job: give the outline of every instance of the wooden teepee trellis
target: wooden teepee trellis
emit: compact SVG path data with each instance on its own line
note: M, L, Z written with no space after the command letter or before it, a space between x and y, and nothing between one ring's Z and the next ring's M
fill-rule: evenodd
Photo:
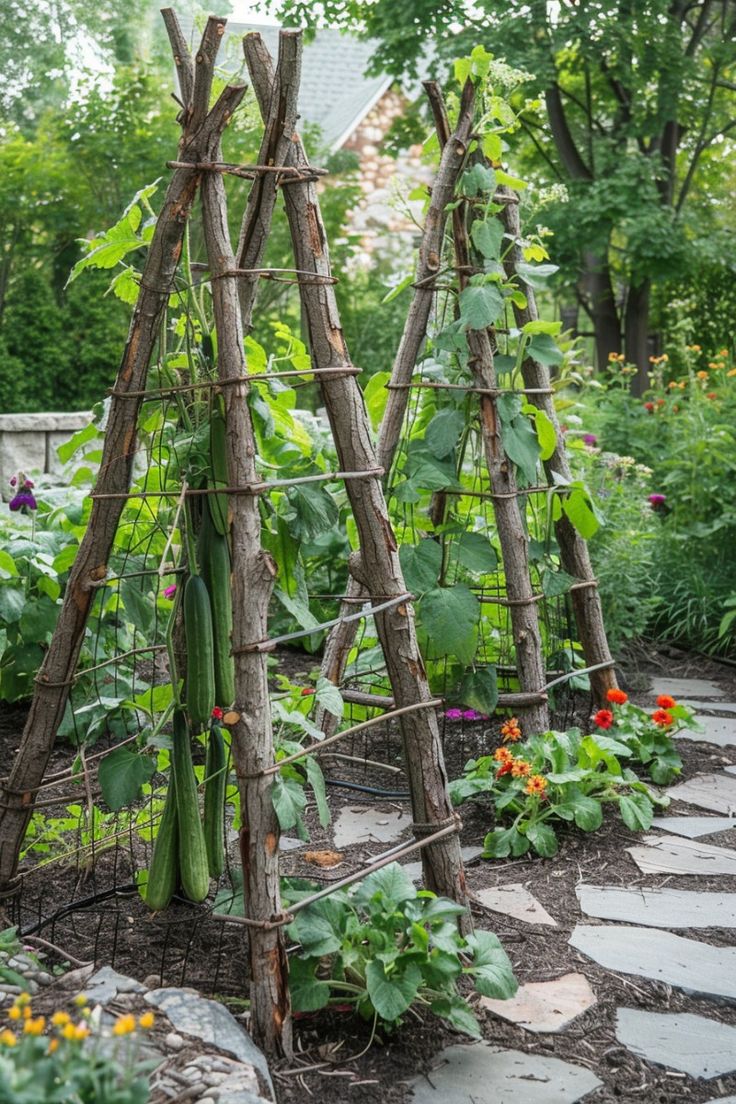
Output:
M279 828L271 800L271 777L275 769L267 679L267 611L276 568L261 545L258 495L269 488L257 478L255 441L247 400L249 388L242 333L248 328L278 186L285 193L303 302L310 329L314 375L320 381L343 471L332 478L344 478L360 533L361 552L352 565L374 601L374 612L390 675L405 747L418 849L422 850L426 884L466 904L464 875L457 834L459 823L450 806L436 716L416 638L410 599L403 580L361 394L340 327L314 178L295 131L301 42L299 34L282 33L276 71L258 36L248 37L244 48L266 127L257 166L223 165L220 148L221 133L244 95L245 85L228 85L209 110L215 60L227 21L210 17L197 52L192 58L172 10L163 13L180 80L182 137L175 169L149 250L122 364L115 384L91 519L71 573L58 624L41 671L18 756L3 787L0 814L0 895L13 893L20 849L74 679L83 636L96 588L103 584L122 508L129 497L138 413L143 400L165 390L146 391L147 372L182 250L186 225L199 187L218 341L218 378L226 409L228 486L215 491L228 494L232 545L236 720L230 729L241 802L241 851L248 916L253 1035L270 1054L290 1052L290 1018L278 864ZM230 171L253 178L236 259L230 243L222 173Z

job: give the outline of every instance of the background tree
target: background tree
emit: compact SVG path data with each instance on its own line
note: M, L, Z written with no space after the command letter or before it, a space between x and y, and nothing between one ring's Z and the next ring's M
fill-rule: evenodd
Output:
M437 68L479 42L511 64L527 70L547 109L543 122L527 113L523 123L534 158L537 178L565 182L570 203L548 206L544 218L556 232L555 259L563 264L563 276L592 320L598 364L605 363L609 352L623 352L638 366L637 387L647 386L652 285L661 279L681 279L700 256L712 230L722 166L734 153L730 136L736 127L736 4L731 0L607 0L479 0L471 6L460 0L423 0L397 5L391 0L327 0L317 8L304 0L266 0L265 6L286 21L313 24L317 16L377 40L374 67L402 76L428 63Z

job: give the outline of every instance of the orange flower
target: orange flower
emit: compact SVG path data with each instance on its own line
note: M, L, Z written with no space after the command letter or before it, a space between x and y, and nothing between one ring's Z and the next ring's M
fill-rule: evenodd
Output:
M29 1035L38 1036L42 1034L46 1024L46 1020L42 1015L34 1019L27 1019L24 1024L24 1033Z
M501 735L504 742L515 742L519 740L522 734L519 722L516 717L512 717L501 726Z
M536 774L530 777L526 785L525 790L526 793L531 796L544 796L547 788L547 780L540 775Z
M136 1020L134 1015L130 1014L125 1014L118 1018L112 1029L113 1036L122 1036L130 1034L136 1030Z
M595 715L593 719L596 726L603 729L608 729L612 727L614 719L613 714L609 709L600 709Z
M674 698L666 694L662 694L657 697L657 705L664 710L669 710L675 707L677 703Z
M494 758L497 762L504 763L513 761L514 757L511 751L505 747L498 747L494 753Z
M511 773L513 777L528 777L531 773L531 768L530 764L523 760L518 759L513 762L511 769Z
M705 396L710 400L715 400L717 397L717 393L715 392L710 392Z
M697 378L701 380L707 380L709 376L709 372L705 370L701 370L697 372ZM708 367L714 367L715 365L711 362Z
M607 700L614 704L625 704L628 700L628 695L623 691L617 688L612 688L607 691Z
M55 1038L50 1041L47 1051L47 1054L52 1054L58 1049L59 1045L59 1040Z
M736 375L736 367L735 367L728 370L727 375L729 377L735 377Z
M651 714L653 722L661 727L666 728L670 726L674 723L674 719L671 713L664 709L658 709Z

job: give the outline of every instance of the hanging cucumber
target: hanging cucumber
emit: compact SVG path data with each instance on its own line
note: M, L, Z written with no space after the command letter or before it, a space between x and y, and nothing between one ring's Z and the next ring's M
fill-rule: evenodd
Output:
M212 618L209 595L204 580L198 575L190 575L185 586L183 606L187 661L186 690L186 706L193 729L197 732L203 732L209 724L215 702L214 648Z
M153 853L149 869L145 900L148 907L156 912L167 907L176 888L179 876L178 855L178 814L173 774L172 770L162 816L154 846Z
M227 778L227 753L222 728L213 724L208 735L206 758L204 812L204 831L209 873L211 878L219 878L223 872L225 864L224 839L224 815Z
M229 474L227 458L226 425L225 417L221 405L213 406L210 418L210 446L211 476L209 482L210 488L229 487ZM214 494L208 496L214 528L223 536L227 536L229 530L228 517L228 494ZM217 399L218 405L223 400Z
M206 845L199 810L196 781L192 759L190 730L183 710L178 709L174 711L173 734L172 769L175 787L179 838L179 862L182 886L186 894L192 901L199 902L206 898L209 890L209 880Z
M232 705L235 696L234 677L234 661L231 655L232 611L231 578L231 563L227 537L221 535L212 524L209 506L205 501L198 543L198 555L201 573L208 591L211 605L214 658L215 688L215 703L225 709Z

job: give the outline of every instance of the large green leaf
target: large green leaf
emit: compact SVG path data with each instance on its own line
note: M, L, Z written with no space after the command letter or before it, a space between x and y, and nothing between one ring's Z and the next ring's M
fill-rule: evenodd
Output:
M539 409L535 415L535 425L537 437L540 448L540 458L544 461L549 459L553 454L557 446L557 434L553 423L548 416L543 410Z
M376 959L368 963L365 974L368 993L372 1003L380 1018L387 1023L393 1023L408 1009L416 998L423 977L418 966L410 962L401 971L395 970L387 975L383 961Z
M558 852L558 843L556 835L554 831L549 825L542 823L538 823L530 825L526 832L527 837L538 854L544 857L552 857Z
M424 594L418 606L419 622L422 634L426 639L430 658L453 654L464 664L469 665L474 658L479 614L479 605L476 597L463 583L451 587L434 589Z
M474 245L483 256L488 259L498 259L504 234L504 227L498 218L490 217L483 220L477 220L473 222L471 229L471 237Z
M654 811L652 803L644 793L633 793L629 796L621 796L619 803L619 807L622 818L627 827L634 831L648 830L652 825Z
M354 895L356 903L360 905L365 905L373 899L376 894L380 894L384 903L388 908L393 909L405 901L412 900L417 897L417 890L399 863L390 863L385 867L369 875L359 885Z
M0 622L11 623L17 622L20 618L23 612L25 605L25 596L22 589L9 586L0 586Z
M339 950L342 944L342 934L340 919L344 912L344 906L326 899L307 907L298 913L289 930L301 944L307 956L321 956L330 954Z
M321 706L335 717L341 719L344 712L344 704L342 696L338 687L328 679L324 677L319 677L316 684L315 699Z
M498 699L498 692L496 668L492 666L479 667L465 676L462 682L459 697L464 704L482 713L490 715L494 712Z
M527 484L531 485L535 482L537 465L540 455L540 449L537 436L528 418L523 415L518 415L511 423L504 426L503 439L503 447L507 456L519 469Z
M545 566L541 574L542 590L545 596L550 597L556 597L568 592L573 583L577 580L562 570L555 571Z
M150 756L132 750L130 746L123 746L114 750L99 761L98 778L103 798L110 809L116 811L132 803L138 798L141 786L151 778L156 768L155 760Z
M305 839L309 838L303 822L303 813L306 807L306 796L302 787L293 779L284 779L276 774L272 787L272 802L282 831L295 829L299 838Z
M415 595L420 595L436 586L442 560L442 550L440 544L431 538L421 540L417 545L401 544L399 551L399 558L406 585Z
M584 831L588 832L597 830L602 823L603 816L601 803L590 796L580 794L573 801L574 820L577 827Z
M562 361L564 355L550 334L542 333L534 336L529 345L527 351L528 355L541 364L547 367L558 366Z
M297 538L308 541L314 540L338 521L339 513L334 499L322 485L315 483L292 486L288 491L288 496L294 509L294 516L291 522L292 531Z
M458 189L461 195L468 197L472 197L495 189L497 176L495 171L477 161L461 175Z
M378 431L387 402L389 392L386 386L390 379L390 373L385 371L375 373L368 382L363 393L366 406L374 431Z
M567 496L562 499L562 509L572 524L584 539L588 540L592 538L598 530L600 523L591 506L587 493L581 488L574 488Z
M436 999L431 1006L431 1010L437 1015L445 1019L458 1030L475 1038L481 1038L481 1031L479 1023L468 1005L458 994L454 997L444 997Z
M465 330L483 330L494 324L503 312L504 304L503 296L496 284L485 284L480 286L472 285L464 289L459 295L460 319Z
M292 1001L292 1007L295 1012L312 1012L324 1008L328 1003L330 996L330 987L328 982L317 978L315 973L321 965L319 957L307 958L299 956L293 956L290 961L289 974L289 985Z
M460 410L447 408L439 411L434 416L427 427L424 438L425 445L432 455L439 459L443 459L452 454L458 442L465 425L465 417Z
M496 571L498 563L497 554L489 539L483 533L467 532L460 535L453 548L454 553L459 563L474 574L483 574Z
M473 955L472 966L468 972L473 976L476 988L482 995L496 999L509 999L517 993L518 986L510 960L496 935L490 932L479 930L467 937L467 943Z
M6 579L12 576L18 576L18 569L12 556L7 552L0 549L0 579Z
M28 603L25 607L20 619L20 629L22 637L25 642L45 643L47 638L54 630L58 616L61 607L45 595Z

